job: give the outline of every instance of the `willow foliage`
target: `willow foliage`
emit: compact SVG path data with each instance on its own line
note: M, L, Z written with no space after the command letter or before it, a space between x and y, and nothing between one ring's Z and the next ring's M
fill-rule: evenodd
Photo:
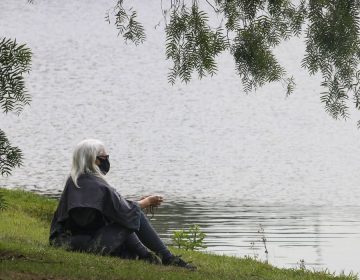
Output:
M280 82L285 86L287 94L291 93L295 86L294 78L288 75L273 53L275 48L282 42L301 35L305 38L306 49L302 63L302 67L308 70L310 75L319 74L323 77L321 85L324 89L320 96L327 112L336 119L347 117L349 100L353 100L356 108L360 110L360 71L359 67L360 53L359 20L360 0L201 0L171 0L168 9L162 8L166 23L166 58L172 60L173 64L169 74L169 80L172 84L178 79L185 82L190 81L193 73L197 73L200 78L207 75L214 75L217 71L216 57L223 52L228 52L233 56L235 69L241 79L246 92L252 91L270 82ZM137 36L135 32L132 38L124 37L137 43L145 39L145 35L140 31ZM126 13L123 0L116 3ZM210 24L209 18L219 20L218 25ZM144 29L137 20L135 27L143 31ZM119 17L119 22L126 22ZM125 3L131 5L131 0Z
M0 41L0 107L3 112L6 113L13 111L18 114L20 113L25 105L28 105L31 99L27 93L25 87L24 74L30 72L31 52L25 45L20 45L14 40L3 38ZM0 173L2 176L11 174L12 167L13 168L21 165L22 155L21 151L16 147L12 147L4 132L0 128Z
M131 41L137 45L144 42L146 38L144 28L137 20L137 13L131 8L127 11L123 6L124 0L118 0L115 6L112 10L107 11L105 18L108 23L111 23L110 17L115 17L115 25L118 30L118 34L123 36L126 41Z
M360 33L360 0L201 0L171 0L166 2L168 8L163 8L164 0L159 2L165 19L166 45L166 58L173 62L168 77L170 83L175 83L177 79L184 82L189 82L195 72L201 78L207 75L214 75L217 71L216 57L225 51L234 57L234 67L240 78L247 93L271 82L281 82L285 87L287 95L294 91L295 83L294 78L286 73L274 54L274 49L282 42L297 36L304 36L306 47L302 65L311 75L318 74L322 76L322 88L321 99L327 112L335 119L348 117L349 101L353 101L356 108L360 110ZM30 70L31 54L30 50L10 39L0 38L0 108L5 113L12 111L19 113L31 100L24 87L24 74ZM106 13L106 21L114 23L120 35L137 45L144 42L146 38L145 29L137 17L137 12L132 8L125 8L126 4L131 6L131 0L116 0L115 6ZM21 153L19 149L11 146L4 132L0 129L0 174L10 174L11 168L21 164ZM217 25L209 19L219 19ZM28 0L31 4L34 0Z

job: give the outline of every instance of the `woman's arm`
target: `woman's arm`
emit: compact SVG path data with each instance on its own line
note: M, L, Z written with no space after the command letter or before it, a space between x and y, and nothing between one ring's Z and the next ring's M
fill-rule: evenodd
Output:
M138 201L139 205L142 209L146 208L150 206L158 206L163 202L163 198L164 197L155 195L156 196L147 196L142 198Z

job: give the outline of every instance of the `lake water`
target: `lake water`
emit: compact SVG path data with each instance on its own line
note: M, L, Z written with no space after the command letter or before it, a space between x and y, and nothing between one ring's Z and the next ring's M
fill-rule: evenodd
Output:
M360 132L355 126L360 113L352 111L351 120L335 121L326 114L320 101L320 78L315 76L311 77L300 67L304 46L301 39L295 39L279 47L276 52L288 71L295 75L297 86L294 94L286 99L284 88L277 84L267 86L249 95L244 94L241 83L235 72L232 58L225 54L219 58L219 74L199 81L195 76L190 84L168 85L167 74L171 63L165 60L163 24L159 1L133 1L139 12L139 19L145 23L148 38L145 44L137 47L124 43L113 25L104 21L105 12L113 6L116 1L94 0L60 1L36 0L32 6L24 0L1 0L0 5L0 35L13 38L28 45L33 50L33 68L27 79L27 88L33 100L20 116L0 114L0 125L14 145L21 147L25 156L23 167L14 171L12 176L0 179L0 187L18 187L54 196L60 193L69 170L73 147L83 138L99 138L107 145L112 165L108 181L124 195L133 198L152 193L165 195L166 203L154 214L153 223L163 237L169 242L172 231L198 223L207 234L206 243L208 252L239 256L250 255L265 260L262 236L258 231L263 228L267 243L270 263L280 267L298 267L302 258L307 268L323 269L327 267L331 271L360 272L358 253L360 249L360 174L359 170Z

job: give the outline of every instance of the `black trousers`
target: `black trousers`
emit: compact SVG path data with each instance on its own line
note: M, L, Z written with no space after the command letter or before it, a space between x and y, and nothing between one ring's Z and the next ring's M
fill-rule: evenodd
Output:
M167 258L172 255L168 249L152 226L147 217L141 212L140 223L140 227L138 231L132 232L117 224L110 224L103 227L94 232L85 234L83 233L71 235L67 242L70 250L90 252L105 255L111 255L120 257L133 259L139 257L145 257L150 250L154 252L162 258Z

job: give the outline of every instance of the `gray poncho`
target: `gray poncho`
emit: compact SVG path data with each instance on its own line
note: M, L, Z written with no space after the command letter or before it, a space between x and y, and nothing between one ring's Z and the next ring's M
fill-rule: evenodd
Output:
M115 189L110 186L102 179L91 174L83 174L78 179L79 188L75 186L75 185L71 178L68 179L62 194L51 224L50 237L50 242L65 233L69 231L68 225L68 221L70 217L70 211L76 209L93 209L102 214L106 221L120 225L128 232L137 231L140 226L140 221L141 209L137 202L127 200L117 193Z

